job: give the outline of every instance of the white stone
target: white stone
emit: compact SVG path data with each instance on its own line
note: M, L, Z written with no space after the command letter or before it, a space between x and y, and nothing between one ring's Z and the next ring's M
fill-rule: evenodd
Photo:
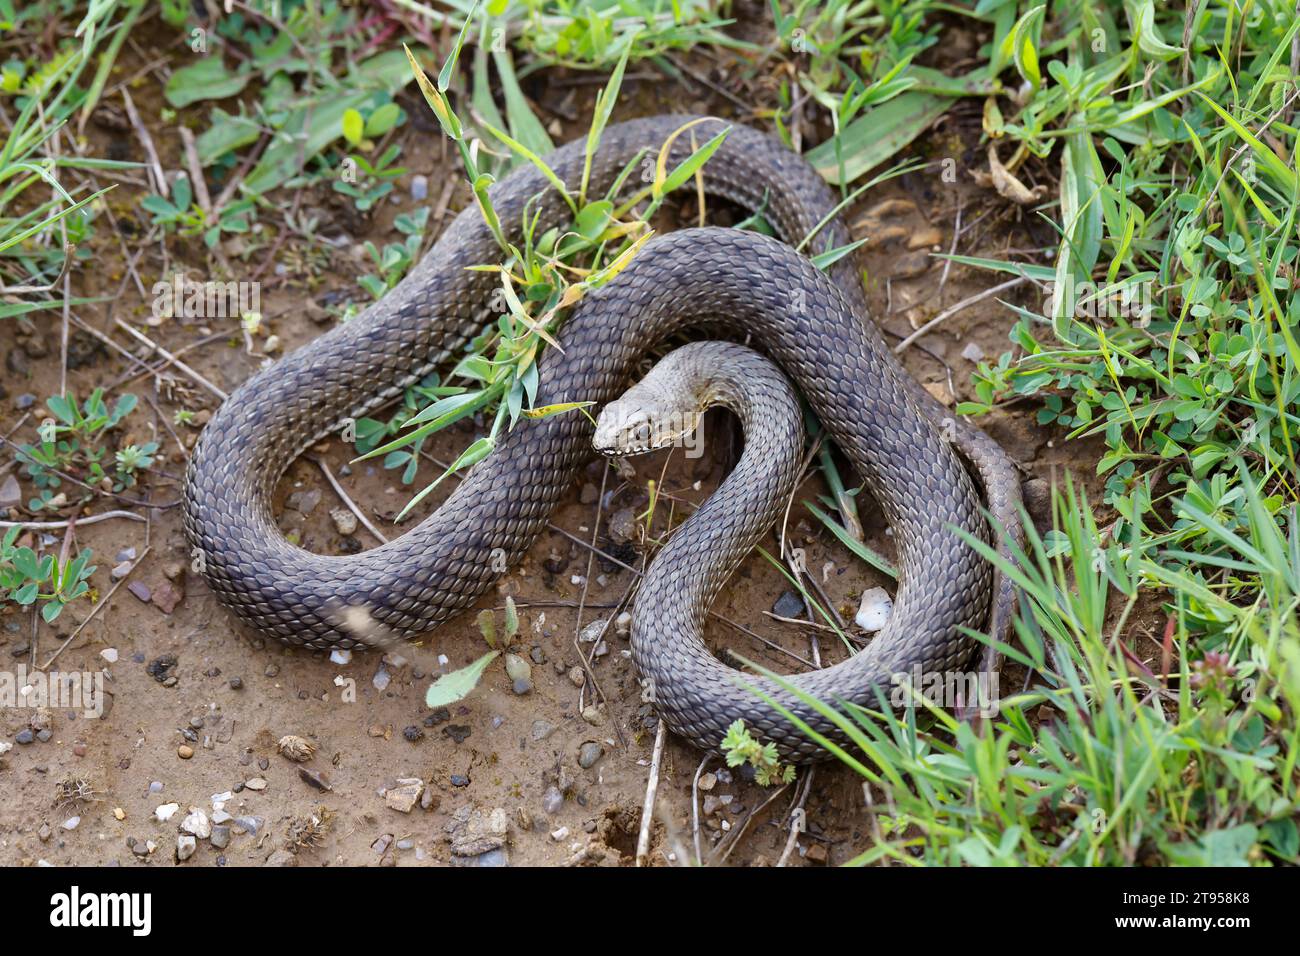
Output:
M883 629L892 614L893 604L892 599L885 589L877 587L868 590L863 594L859 609L855 617L855 623L864 630L873 633Z
M211 824L209 818L201 809L191 807L189 813L181 823L181 829L201 839L207 839L211 834Z

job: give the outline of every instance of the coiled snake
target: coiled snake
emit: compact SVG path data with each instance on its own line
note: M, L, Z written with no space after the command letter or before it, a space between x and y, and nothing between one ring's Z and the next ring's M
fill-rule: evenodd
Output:
M467 267L498 261L500 251L476 207L465 209L413 271L378 303L245 381L215 413L194 448L185 483L185 530L217 597L251 627L291 644L319 648L364 646L422 634L466 608L526 551L592 451L592 425L580 413L520 421L435 513L388 544L349 557L312 554L288 542L275 524L271 503L276 483L299 453L346 423L379 407L464 347L483 327L496 277ZM892 618L867 649L835 668L802 675L801 687L820 697L876 705L875 688L897 672L947 670L966 664L974 645L961 628L1003 630L1013 597L1008 580L995 587L991 570L950 528L990 537L973 481L954 453L954 445L975 468L991 515L1006 529L1018 528L1019 485L1012 465L991 438L952 415L903 370L867 313L864 295L848 256L824 273L783 242L747 231L701 227L676 231L649 240L621 274L578 304L559 335L563 349L548 349L540 361L539 406L571 401L611 402L628 384L638 359L673 333L691 328L747 336L789 374L882 508L896 540L899 581ZM831 191L804 160L757 131L736 124L703 170L705 193L758 211L787 242L814 234L807 251L814 254L848 243ZM791 760L815 759L821 750L768 705L731 683L712 681L687 658L677 691L658 686L655 701L671 727L705 747L716 747L737 716ZM692 116L662 116L609 126L592 161L588 194L603 195L628 165L650 157ZM518 231L528 202L542 229L566 222L570 210L540 172L526 165L490 188L503 228ZM558 148L546 161L575 192L583 174L584 142ZM768 682L752 681L820 731L831 726L814 711ZM675 166L690 152L684 136L676 138L668 162ZM694 128L703 142L724 127L711 118Z

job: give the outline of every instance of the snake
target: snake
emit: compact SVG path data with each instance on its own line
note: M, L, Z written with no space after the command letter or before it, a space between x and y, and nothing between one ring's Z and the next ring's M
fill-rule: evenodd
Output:
M891 618L866 649L838 666L798 675L799 689L822 700L872 705L896 673L958 669L977 647L970 632L1005 633L1015 598L1014 586L961 537L991 542L1005 553L1018 542L1020 491L1014 464L991 437L944 406L907 373L871 319L835 193L806 160L760 130L714 117L665 115L611 124L590 154L583 138L560 147L544 159L548 171L524 164L488 187L488 200L507 239L519 243L525 227L566 229L573 213L554 181L574 194L628 196L651 180L660 151L664 168L675 168L693 153L692 144L726 134L696 178L705 196L757 214L772 232L707 226L674 230L650 237L612 280L586 292L540 357L534 408L590 403L600 410L626 390L646 355L680 333L748 340L787 374L881 509L896 544L898 581ZM501 260L497 238L476 205L459 212L410 272L377 302L245 380L214 412L192 450L184 481L184 525L194 562L220 603L252 629L291 645L319 649L379 647L419 637L466 609L523 557L594 452L592 421L577 412L518 420L432 514L385 544L350 555L315 554L288 540L277 525L273 507L277 484L293 462L312 445L346 430L464 351L490 321L499 277L478 267ZM762 677L751 682L761 697L702 668L678 632L641 656L654 674L682 666L677 683L656 689L655 706L675 733L715 750L736 718L794 763L823 759L825 753L790 716L818 733L835 733L832 723L795 693ZM701 569L713 585L718 567Z

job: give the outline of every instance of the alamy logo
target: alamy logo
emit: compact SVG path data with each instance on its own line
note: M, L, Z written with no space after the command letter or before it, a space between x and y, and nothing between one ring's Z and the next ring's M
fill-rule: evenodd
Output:
M161 319L177 317L206 319L240 317L261 312L260 282L244 282L194 281L187 279L183 271L173 274L171 282L157 281L151 289L153 296L152 311L154 316Z
M81 893L78 886L73 885L68 893L56 893L51 898L50 924L54 927L130 927L135 937L148 936L151 931L151 893Z
M16 671L0 670L0 710L11 708L42 708L80 710L86 719L95 719L103 716L105 687L103 672L28 671L25 665L20 665Z

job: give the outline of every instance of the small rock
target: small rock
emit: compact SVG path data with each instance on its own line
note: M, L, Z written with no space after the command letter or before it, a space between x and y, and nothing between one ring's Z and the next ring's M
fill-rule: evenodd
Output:
M505 667L507 674L512 681L531 680L531 665L521 656L508 652L505 656Z
M592 643L599 639L605 631L607 623L606 619L596 619L583 628L579 636L580 641L584 643Z
M177 753L179 757L186 760L191 759L194 754L193 748L188 745L183 744L178 747Z
M386 804L391 808L402 813L410 813L420 798L424 790L424 782L418 778L400 778L397 782L397 786L386 791L384 797Z
M52 830L48 823L43 823L38 832L38 837L42 843L48 842L52 834Z
M551 735L556 729L554 725L542 719L538 719L533 722L531 729L531 736L533 741L542 741Z
M118 661L119 657L118 651L114 648L106 648L100 651L100 655L107 663L115 663Z
M403 734L404 738L409 742L415 743L424 738L424 733L422 729L415 725L409 725L404 729Z
M164 580L154 590L152 594L152 603L164 613L170 615L184 598L184 591L171 582Z
M208 838L211 834L212 825L204 811L198 808L191 807L189 812L180 825L181 830L202 839Z
M464 806L457 810L446 827L453 855L465 857L476 857L503 847L509 828L508 816L503 808L494 808L489 811L479 807Z
M517 695L521 696L529 694L533 689L533 684L528 678L520 678L512 681L512 692Z
M772 612L778 616L786 618L798 618L803 616L805 612L805 601L797 591L785 591L773 605Z
M582 667L578 666L574 666L568 672L568 677L571 683L576 687L580 688L585 684L586 678L586 674Z
M551 785L545 791L542 798L542 809L549 815L554 815L559 812L564 802L564 796L558 787Z
M30 729L24 729L14 736L15 742L21 745L29 745L34 742L35 736Z
M618 636L623 637L629 636L631 627L632 619L631 613L627 611L622 611L615 620L615 631Z
M463 743L471 734L471 728L467 725L450 724L443 729L443 734L451 739L458 745Z
M271 854L264 864L265 867L297 867L297 857L290 851L282 848Z
M175 655L167 654L156 658L148 664L146 670L156 680L161 683L166 681L179 661Z
M349 536L355 533L358 527L358 520L355 514L347 508L337 507L331 509L329 513L335 527L340 535Z
M636 532L636 519L633 510L629 508L624 508L616 512L609 518L608 529L611 539L620 544L631 541Z
M410 192L412 200L419 202L427 199L428 195L428 177L422 174L416 174L411 178Z
M21 488L15 476L10 473L0 486L0 510L22 505L22 495Z
M299 768L299 775L301 779L316 789L322 792L331 792L332 786L327 776L322 772L309 768Z
M877 587L866 590L862 597L860 607L855 617L855 624L864 630L873 633L882 629L888 621L893 609L892 599L885 589Z
M340 665L346 665L350 663L352 659L352 651L349 649L341 649L337 648L332 650L329 658L331 662Z
M983 349L977 342L971 341L966 344L961 353L962 357L974 363L981 361L986 356Z
M81 816L74 816L67 819L61 824L62 828L68 831L75 830L79 825L81 821Z
M579 750L578 763L584 769L590 769L604 754L603 747L598 743L594 741L587 741L582 744Z
M300 736L290 734L282 737L278 742L278 751L288 759L298 762L303 762L312 758L316 751L315 745Z
M462 788L467 786L470 784L470 780L468 776L459 774L452 774L449 779L451 784L453 787Z
M296 511L305 516L310 514L321 501L322 493L316 489L311 489L291 493L286 500L285 507Z
M179 805L175 803L169 803L157 807L154 814L155 818L160 822L167 822L172 818L179 809Z
M700 777L698 785L700 790L707 792L713 790L719 780L714 773L710 772L704 774Z
M570 831L567 826L563 826L550 833L552 840L558 843L568 838Z
M196 851L197 847L197 842L195 837L191 835L180 835L177 839L177 859L181 862L185 861L192 857Z
M231 828L227 825L213 825L210 841L213 847L219 849L223 849L228 846L231 838Z
M150 603L152 595L150 588L142 582L138 581L133 581L127 584L127 589L143 603Z
M268 784L264 778L258 777L254 777L245 782L246 788L253 791L260 792L266 790Z

